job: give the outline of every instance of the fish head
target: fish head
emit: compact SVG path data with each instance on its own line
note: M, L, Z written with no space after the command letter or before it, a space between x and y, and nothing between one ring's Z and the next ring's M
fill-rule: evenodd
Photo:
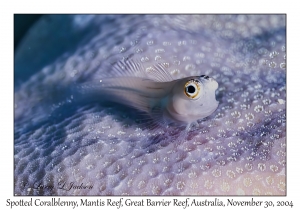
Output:
M188 77L179 80L175 83L173 88L170 94L167 106L167 110L170 117L178 121L187 123L191 123L208 116L212 114L217 108L219 103L215 97L215 92L218 87L218 83L214 79L209 77L205 75Z

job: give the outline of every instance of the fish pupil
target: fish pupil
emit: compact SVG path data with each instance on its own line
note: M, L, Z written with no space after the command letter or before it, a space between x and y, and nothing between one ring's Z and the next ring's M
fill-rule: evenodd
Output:
M190 93L195 93L196 90L194 86L188 86L187 88L187 92Z

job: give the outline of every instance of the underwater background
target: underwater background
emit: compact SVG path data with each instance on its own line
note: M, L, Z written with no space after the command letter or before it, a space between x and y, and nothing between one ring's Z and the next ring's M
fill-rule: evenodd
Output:
M15 51L14 90L14 194L19 195L197 195L286 195L286 24L285 15L45 15L40 18L28 32ZM76 99L70 92L70 87L74 84L96 80L110 73L110 64L125 58L132 58L150 66L156 63L164 63L168 71L176 78L206 74L213 78L220 84L215 96L219 103L219 107L212 115L198 122L200 126L191 131L185 141L174 141L173 134L179 131L175 128L162 128L154 133L151 129L141 125L139 113L135 110L116 103L108 103L98 100L90 103ZM64 189L71 184L87 186L87 189Z

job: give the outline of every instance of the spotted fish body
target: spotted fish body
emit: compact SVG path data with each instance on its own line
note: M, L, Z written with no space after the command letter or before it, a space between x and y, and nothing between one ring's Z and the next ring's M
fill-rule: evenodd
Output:
M286 195L286 86L285 15L145 15L133 15L115 16L111 15L87 16L50 15L41 19L29 33L16 51L15 60L15 78L14 137L14 195L222 195ZM139 121L142 100L129 99L135 103L121 103L140 92L136 85L120 97L110 88L99 88L101 79L104 85L113 84L122 83L121 78L127 77L127 86L139 83L146 84L143 79L160 84L172 81L182 81L183 87L178 88L185 98L186 94L196 98L194 90L199 86L184 82L184 78L199 80L205 84L205 78L200 75L206 75L218 82L216 92L210 95L218 102L218 107L213 113L201 120L196 119L199 125L191 128L185 141L171 141L182 132L182 127L174 126L161 126L157 129L143 128L143 122ZM122 62L126 60L131 60L136 64L140 63L144 65L143 71L131 71L134 67L123 69ZM92 189L71 189L67 191L58 187L61 182L69 184L93 186ZM154 99L151 108L144 110L146 119L149 115L157 123ZM70 94L69 87L85 86L79 94ZM172 78L163 73L157 74L155 68L158 64L162 65ZM101 103L102 99L113 99L118 98L117 103ZM167 123L173 122L176 116L160 115L165 117ZM142 78L132 83L128 78ZM138 107L128 108L130 104L136 104ZM45 188L36 188L37 184L41 184ZM216 88L211 82L207 87ZM62 94L66 95L67 100L62 100ZM143 87L140 91L149 94ZM87 97L80 100L80 94ZM200 90L208 90L200 85ZM110 95L100 94L107 91ZM21 77L25 72L29 76ZM86 103L92 98L92 102Z

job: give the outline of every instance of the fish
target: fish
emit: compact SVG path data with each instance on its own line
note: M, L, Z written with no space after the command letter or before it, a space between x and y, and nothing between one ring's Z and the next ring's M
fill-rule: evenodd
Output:
M185 77L180 79L174 79L170 73L165 68L162 63L158 63L146 68L139 62L131 60L118 61L113 67L113 71L117 71L119 76L102 78L96 81L90 81L76 86L76 91L86 97L97 98L102 101L105 100L117 102L134 108L140 111L147 113L152 120L154 125L163 126L170 126L168 125L178 126L185 125L187 131L193 124L197 124L197 120L203 119L213 113L218 108L218 102L215 98L215 92L218 87L218 83L212 78L206 75Z

